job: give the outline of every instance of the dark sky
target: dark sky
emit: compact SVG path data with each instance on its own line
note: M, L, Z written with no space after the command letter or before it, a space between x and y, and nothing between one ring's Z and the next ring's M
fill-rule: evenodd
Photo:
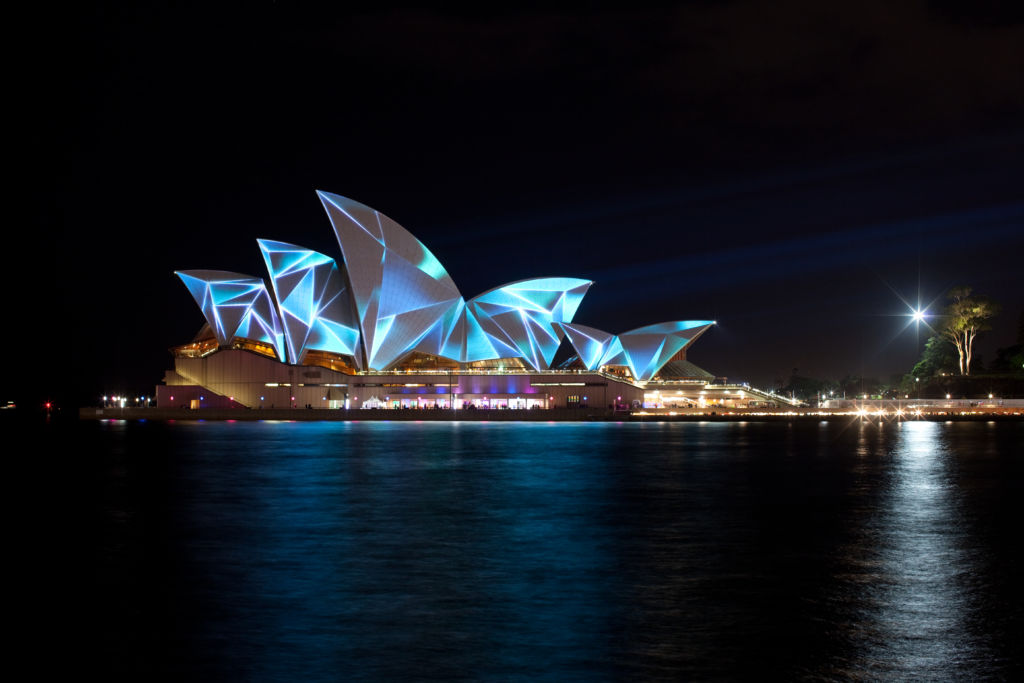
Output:
M204 319L173 270L208 267L264 275L256 238L277 239L340 255L314 189L343 194L376 208L404 225L436 254L467 298L500 283L534 276L561 275L594 279L575 321L615 332L669 319L717 319L721 324L695 344L689 357L716 374L766 387L798 367L801 374L837 378L850 372L882 377L910 369L917 342L902 300L936 302L951 285L966 284L1001 301L1005 311L980 342L985 360L1013 341L1024 300L1024 10L1011 1L709 2L672 5L607 3L584 15L553 5L441 12L422 5L370 5L362 12L317 10L259 1L236 11L92 5L68 15L42 8L10 20L17 108L17 201L29 206L20 229L48 267L8 285L29 291L5 339L36 352L20 378L47 393L79 401L114 392L149 393L172 362L167 347L189 341Z

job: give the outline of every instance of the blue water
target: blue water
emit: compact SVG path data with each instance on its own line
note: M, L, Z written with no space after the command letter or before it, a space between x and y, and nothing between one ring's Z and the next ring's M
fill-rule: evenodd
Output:
M961 680L1010 678L1021 673L1024 614L1020 521L1024 520L1024 423L691 423L657 424L87 422L70 427L59 463L70 467L67 560L72 567L74 626L86 651L82 665L114 676L192 680L617 680L622 679Z

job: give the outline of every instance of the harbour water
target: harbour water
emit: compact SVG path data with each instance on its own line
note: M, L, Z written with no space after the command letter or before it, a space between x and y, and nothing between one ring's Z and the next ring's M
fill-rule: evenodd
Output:
M56 431L49 456L62 505L51 512L54 532L47 558L65 568L46 578L59 598L54 638L74 638L81 666L116 677L194 680L803 680L1000 680L1019 676L1024 658L1024 553L1020 550L1024 512L1024 422L830 422L647 423L81 422Z

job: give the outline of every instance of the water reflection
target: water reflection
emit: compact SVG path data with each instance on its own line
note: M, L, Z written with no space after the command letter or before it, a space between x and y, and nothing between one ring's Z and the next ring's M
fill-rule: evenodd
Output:
M1017 424L831 423L516 424L502 423L209 423L85 425L101 454L104 516L97 543L123 550L98 552L102 592L112 594L130 584L136 594L102 604L110 661L134 653L122 672L138 673L137 661L180 679L308 680L430 678L445 680L497 679L911 679L1007 677L1022 627L1019 559L1006 549L1016 547L1022 473Z
M876 511L868 513L855 543L844 549L844 566L852 571L841 578L840 591L861 606L848 615L843 634L852 644L851 655L833 662L837 672L854 677L943 679L965 677L983 672L990 661L985 634L970 632L972 601L970 578L978 569L961 513L961 494L949 468L950 454L945 432L950 427L939 423L914 421L887 426L860 425L857 454L885 460L885 472Z

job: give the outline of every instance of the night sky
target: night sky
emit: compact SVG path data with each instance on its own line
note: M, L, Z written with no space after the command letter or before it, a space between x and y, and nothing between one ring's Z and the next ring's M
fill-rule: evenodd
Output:
M937 303L950 285L967 284L1003 303L1003 314L979 342L984 362L1014 340L1024 297L1024 9L1012 1L708 2L675 5L605 3L586 15L552 5L442 12L417 4L333 12L258 1L235 11L91 6L66 15L46 7L9 21L17 42L15 68L17 202L29 208L14 231L45 267L14 280L26 261L19 241L8 253L9 288L24 293L7 323L8 358L33 358L12 375L23 400L44 394L67 401L93 401L102 393L150 393L173 362L167 348L191 340L204 318L173 270L211 268L265 276L256 238L289 241L341 257L315 189L338 193L370 205L403 225L434 252L467 298L507 281L554 274L595 280L574 321L614 332L671 319L714 319L720 322L691 348L690 359L718 375L764 387L792 374L838 378L849 373L883 378L909 370L926 335L906 326L907 302Z

